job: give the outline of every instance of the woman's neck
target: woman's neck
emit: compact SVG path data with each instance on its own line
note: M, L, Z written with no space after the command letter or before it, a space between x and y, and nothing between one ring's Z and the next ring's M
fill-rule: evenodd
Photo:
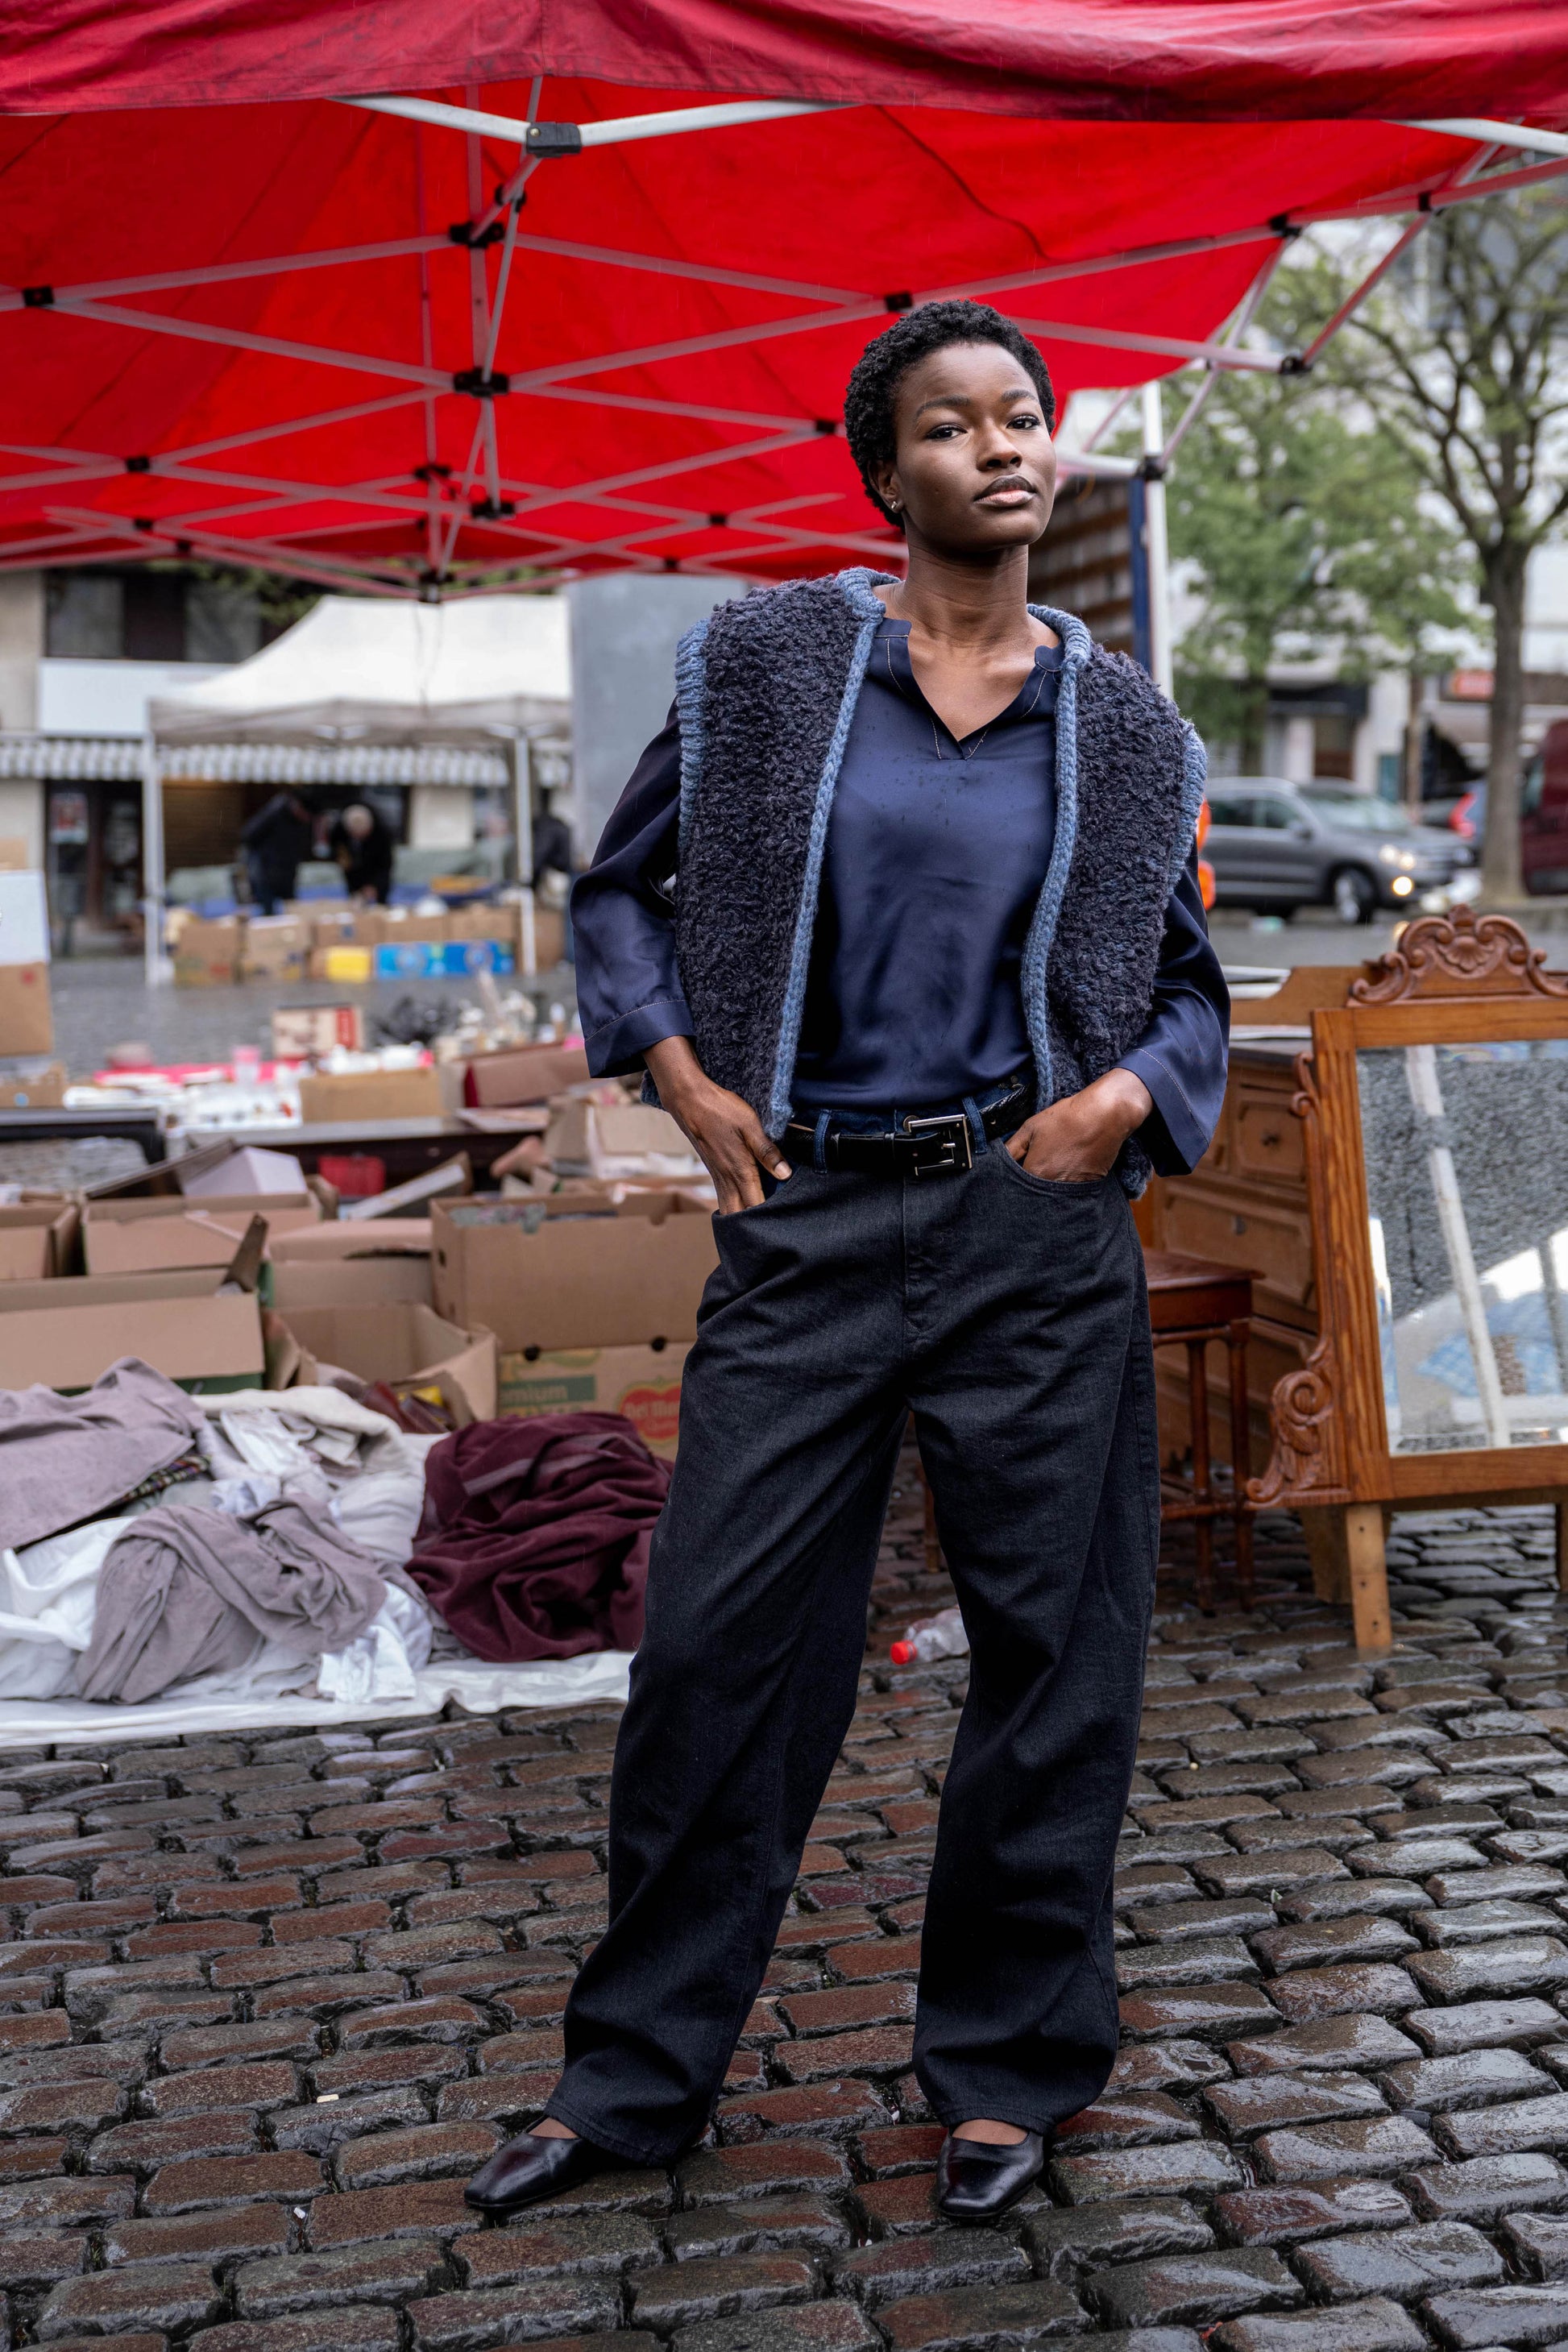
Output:
M1003 549L981 562L953 559L915 540L910 542L906 580L877 590L890 614L910 623L912 635L959 653L995 652L1008 646L1054 642L1054 634L1032 618L1027 609L1027 547Z

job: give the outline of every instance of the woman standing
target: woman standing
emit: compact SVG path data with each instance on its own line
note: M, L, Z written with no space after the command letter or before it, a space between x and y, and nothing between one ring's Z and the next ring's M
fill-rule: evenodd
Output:
M581 1003L594 1070L646 1069L715 1177L719 1255L682 1382L680 1456L653 1549L646 1629L613 1768L609 1928L579 1973L565 2016L566 2067L541 2125L499 2151L469 2185L470 2202L498 2211L553 2193L605 2162L664 2163L701 2135L769 1958L807 1833L857 1701L870 1579L900 1435L911 1409L972 1648L971 1683L947 1780L924 1925L914 2068L946 2127L936 2200L950 2219L989 2219L1038 2176L1051 2129L1103 2089L1118 2042L1110 1880L1133 1760L1158 1538L1157 1435L1142 1255L1128 1205L1152 1167L1187 1169L1205 1150L1224 1088L1227 1000L1204 924L1192 853L1205 768L1198 740L1140 669L1093 646L1080 621L1026 603L1027 552L1048 521L1055 482L1050 381L1037 350L999 313L966 301L912 310L869 346L848 385L845 430L870 498L909 541L907 581L856 571L726 603L682 642L672 722L645 755L574 897Z

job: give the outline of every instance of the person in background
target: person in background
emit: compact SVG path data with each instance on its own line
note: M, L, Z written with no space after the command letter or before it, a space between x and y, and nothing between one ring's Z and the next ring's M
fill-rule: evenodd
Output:
M395 846L392 832L378 814L366 803L356 802L346 806L333 820L328 835L328 852L342 868L350 896L357 900L386 904L392 883Z
M531 877L532 887L539 891L546 875L553 873L563 877L568 888L574 876L573 838L570 827L556 812L547 795L534 822L532 835L533 868Z
M254 909L266 916L278 912L280 905L295 897L298 866L310 855L314 839L314 823L310 811L296 792L283 791L275 794L242 828L239 838Z

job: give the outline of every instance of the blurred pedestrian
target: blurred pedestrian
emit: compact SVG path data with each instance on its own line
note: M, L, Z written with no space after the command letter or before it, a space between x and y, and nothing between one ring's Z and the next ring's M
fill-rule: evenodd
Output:
M271 915L295 896L298 867L312 852L315 824L310 813L297 793L285 790L275 794L242 828L239 837L253 908L262 915Z
M328 836L329 853L342 870L350 897L363 902L372 901L384 905L390 895L395 846L392 831L375 810L362 802L348 804L332 821Z

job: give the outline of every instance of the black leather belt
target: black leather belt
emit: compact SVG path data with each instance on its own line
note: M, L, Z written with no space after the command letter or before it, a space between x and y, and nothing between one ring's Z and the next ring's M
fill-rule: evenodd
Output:
M926 1117L906 1118L897 1129L868 1134L836 1126L829 1128L823 1143L823 1161L829 1171L916 1177L963 1171L974 1163L973 1132L967 1113L959 1110ZM1007 1096L979 1111L981 1126L987 1139L1010 1131L1026 1113L1029 1098L1028 1086L1020 1083ZM816 1131L814 1124L791 1122L781 1141L786 1156L797 1166L816 1166Z

